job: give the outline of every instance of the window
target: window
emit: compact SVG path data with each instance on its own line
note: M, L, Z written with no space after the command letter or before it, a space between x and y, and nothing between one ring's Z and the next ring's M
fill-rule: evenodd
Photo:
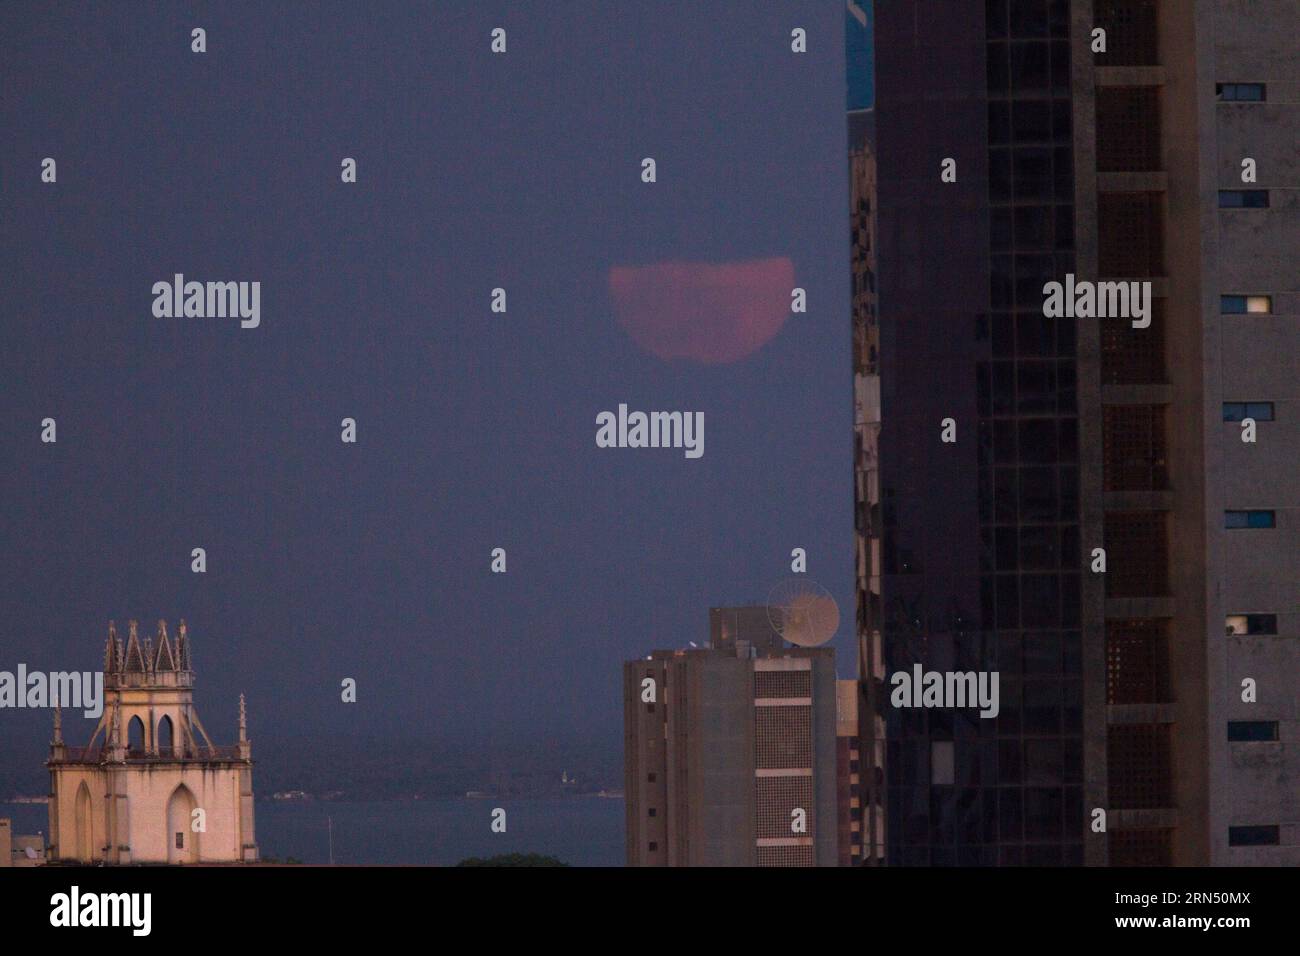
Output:
M1221 296L1221 314L1244 314L1249 313L1268 314L1272 312L1272 300L1270 295L1249 295L1235 294Z
M1224 402L1223 407L1223 421L1228 422L1240 422L1247 418L1257 421L1274 421L1274 404L1270 402Z
M1168 807L1172 805L1172 761L1170 725L1164 724L1111 725L1107 731L1108 784L1110 806L1127 809L1150 809Z
M649 852L657 852L657 842L651 841L648 845Z
M1169 676L1168 619L1136 619L1122 620L1108 619L1106 624L1107 680L1107 704L1144 704L1168 702L1172 700Z
M1260 102L1266 100L1266 88L1264 83L1222 83L1216 85L1216 96L1220 101L1245 102Z
M1033 91L1046 91L1049 86L1049 48L1046 42L1018 42L1010 44L1010 74L1011 86L1014 93L1021 94Z
M1161 596L1169 594L1167 512L1132 511L1128 512L1108 512L1104 527L1104 544L1108 561L1105 585L1106 596L1113 598Z
M1250 528L1254 529L1275 527L1275 512L1271 510L1231 510L1225 512L1225 528L1232 529Z
M1161 140L1159 89L1155 87L1099 87L1096 92L1096 142L1097 170L1110 172L1157 170L1161 168L1160 144Z
M1151 326L1144 329L1133 329L1128 318L1101 318L1100 323L1100 337L1103 384L1135 384L1162 383L1166 381L1164 340L1165 336L1165 298L1155 298L1152 302Z
M1278 615L1260 613L1256 614L1238 614L1226 616L1226 630L1229 635L1276 635L1278 631Z
M651 783L656 782L657 777L656 773L652 772L647 774L647 782Z
M651 806L648 810L648 816L652 818L657 816L657 809Z
M1269 208L1269 194L1267 190L1219 190L1219 208Z
M1279 726L1278 721L1229 721L1227 727L1229 742L1257 742L1261 741L1272 742L1279 740L1278 732Z
M1168 462L1165 439L1165 406L1129 405L1116 405L1103 407L1103 454L1105 491L1134 491L1160 490L1168 487Z
M178 849L184 849L184 834L182 830L175 833L175 847Z
M1279 825L1264 825L1262 826L1245 826L1229 827L1229 846L1270 846L1279 844L1280 829Z
M1098 272L1101 277L1140 278L1164 275L1164 194L1156 192L1137 192L1133 193L1099 193L1098 198L1098 222L1100 239L1098 249Z
M950 741L931 741L931 785L952 785L954 781L954 743Z

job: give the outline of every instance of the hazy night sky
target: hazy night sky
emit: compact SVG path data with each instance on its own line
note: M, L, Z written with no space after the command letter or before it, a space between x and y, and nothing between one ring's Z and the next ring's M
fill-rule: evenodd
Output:
M194 643L198 711L217 743L234 740L238 693L247 693L252 741L333 738L341 749L367 735L443 740L578 739L621 748L621 660L705 639L709 606L761 600L788 571L792 547L808 549L810 574L840 601L839 674L854 672L851 347L843 3L683 3L155 4L0 5L0 234L3 403L0 407L0 669L99 670L108 619L140 619L142 636L185 617ZM723 363L659 357L640 346L615 313L609 270L671 262L722 264L786 258L810 305L744 358ZM704 412L705 454L595 447L596 414L618 407ZM237 319L153 317L151 286L180 272L188 279L261 281L261 327L243 330ZM51 713L0 710L0 768L42 759ZM645 308L691 310L689 285ZM69 743L85 743L94 722L65 719ZM509 52L492 56L488 33L505 27ZM358 183L340 183L341 158L357 158ZM808 30L808 54L790 52L791 28ZM507 549L508 573L489 573L491 549ZM358 680L358 704L340 703L342 678ZM358 444L339 441L344 416L358 420ZM716 325L721 357L735 332L724 315ZM58 444L41 444L40 421L57 419ZM191 548L207 549L208 573L190 572ZM489 311L491 289L507 289L508 313ZM207 29L207 53L189 51L193 26ZM45 156L57 159L57 184L39 181ZM658 182L642 184L640 161L656 158Z

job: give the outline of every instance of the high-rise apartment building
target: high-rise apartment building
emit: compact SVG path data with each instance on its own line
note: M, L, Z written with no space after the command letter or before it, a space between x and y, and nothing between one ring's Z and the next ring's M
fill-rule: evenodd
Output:
M852 148L860 657L863 756L881 750L883 769L865 778L864 810L881 801L883 855L888 863L994 865L1293 863L1300 859L1299 689L1300 685L1300 494L1294 365L1300 347L1296 138L1300 67L1294 52L1295 0L922 0L875 5L874 142ZM889 676L917 664L928 670L998 672L999 715L982 719L973 708L896 708L889 701ZM1048 283L1150 283L1150 312L1048 314L1044 287Z
M1150 329L1104 320L1099 327L1102 487L1107 561L1105 612L1111 864L1280 864L1300 862L1300 562L1299 424L1288 415L1300 393L1295 371L1300 349L1300 199L1296 146L1300 115L1300 66L1294 33L1300 7L1292 0L1093 0L1090 22L1077 10L1076 20L1105 30L1106 52L1095 54L1080 75L1080 106L1092 110L1092 156L1080 150L1079 165L1096 183L1095 249L1081 250L1081 266L1097 277L1150 280L1157 298Z
M861 755L859 691L861 684L859 680L836 680L836 765L838 866L860 866L865 858L866 848L863 829L863 778L865 771Z
M859 729L859 781L857 789L860 850L851 861L853 865L878 865L884 862L884 780L885 730L878 694L884 678L880 628L881 509L878 458L881 402L879 358L880 334L876 296L876 161L874 147L874 61L870 4L848 3L846 17L846 71L848 86L848 125L852 295L851 304L854 382L854 518L857 544L856 567L856 632L858 643L858 695L853 705Z
M764 607L712 608L709 647L656 652L624 664L625 768L627 863L636 866L835 866L839 862L837 837L842 815L837 770L836 680L833 649L785 648L771 627Z
M976 2L876 4L875 12L875 279L878 347L873 362L879 390L874 490L868 489L860 558L874 563L864 574L875 607L859 642L867 651L865 693L884 728L884 769L874 787L884 807L883 858L892 865L1083 864L1086 807L1102 785L1083 758L1105 738L1100 700L1086 713L1084 694L1088 667L1102 681L1101 659L1086 660L1077 347L1074 322L1044 319L1041 289L1052 277L1074 271L1074 218L1072 56L1081 41L1057 5L1035 4L1032 27L1018 19L1014 41L1006 15ZM975 708L893 707L890 676L919 664L925 672L997 672L1000 679L998 716L982 718Z

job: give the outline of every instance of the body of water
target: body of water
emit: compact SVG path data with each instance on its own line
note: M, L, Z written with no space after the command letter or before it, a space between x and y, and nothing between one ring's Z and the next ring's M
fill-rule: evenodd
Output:
M330 852L330 823L332 819L334 863L343 864L420 865L453 865L466 857L517 853L536 853L554 856L574 866L623 866L625 858L623 800L585 795L553 799L453 799L360 803L309 801L299 802L257 801L255 810L258 843L263 857L294 858L306 864L327 864ZM15 834L48 833L48 816L44 804L0 804L0 816L12 817ZM494 833L491 828L493 808L506 810L506 832Z

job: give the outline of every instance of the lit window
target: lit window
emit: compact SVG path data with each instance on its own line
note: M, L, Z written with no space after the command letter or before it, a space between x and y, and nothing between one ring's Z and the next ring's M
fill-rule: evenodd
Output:
M1244 314L1248 313L1263 314L1270 314L1272 310L1272 300L1270 295L1254 295L1233 294L1221 296L1221 314Z
M1276 614L1238 614L1226 616L1227 633L1234 635L1274 635L1278 633L1278 618Z
M1278 733L1279 725L1277 721L1229 721L1227 727L1227 739L1231 742L1273 742L1279 739Z
M1225 528L1229 529L1252 528L1275 528L1275 513L1271 510L1231 510L1225 512Z
M1269 208L1269 194L1267 190L1219 190L1219 208Z
M1258 421L1274 421L1274 404L1270 402L1224 402L1223 407L1223 421L1228 422L1239 422L1248 418Z
M1224 83L1216 85L1216 95L1218 99L1227 102L1260 102L1266 100L1266 86L1261 83Z

